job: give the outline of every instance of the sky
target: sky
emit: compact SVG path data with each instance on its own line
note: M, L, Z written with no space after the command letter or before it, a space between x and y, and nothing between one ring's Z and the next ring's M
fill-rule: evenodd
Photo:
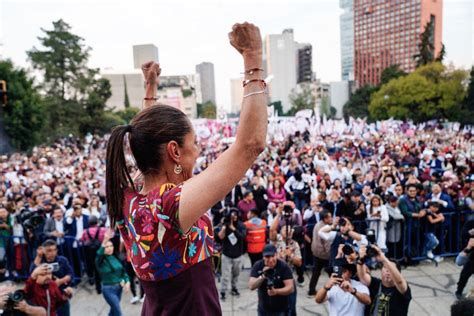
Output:
M2 56L11 59L18 65L29 68L26 51L39 44L37 37L42 35L41 28L52 29L52 22L62 18L72 27L72 32L84 38L86 45L92 48L89 65L103 69L120 71L133 69L132 45L154 43L159 48L159 59L163 75L195 74L195 65L205 61L214 63L217 101L219 107L229 108L230 102L230 79L240 77L243 70L242 58L228 42L227 34L235 22L249 21L260 27L262 37L268 34L279 34L286 28L294 28L295 41L313 44L313 70L318 78L325 82L340 81L340 46L339 17L342 12L338 0L167 0L64 0L60 1L40 0L0 0L0 39ZM447 61L458 67L469 68L474 64L474 0L444 0L443 17L443 39L447 52Z

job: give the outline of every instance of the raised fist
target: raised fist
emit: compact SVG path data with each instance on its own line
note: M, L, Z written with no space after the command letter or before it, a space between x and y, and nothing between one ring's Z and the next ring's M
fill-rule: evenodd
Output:
M147 84L158 84L158 77L161 73L161 69L158 63L156 63L152 61L146 63L141 66L142 71Z
M229 34L229 40L232 46L240 53L244 56L247 55L262 55L262 42L259 28L252 24L246 22L242 24L237 23L233 25L232 30Z

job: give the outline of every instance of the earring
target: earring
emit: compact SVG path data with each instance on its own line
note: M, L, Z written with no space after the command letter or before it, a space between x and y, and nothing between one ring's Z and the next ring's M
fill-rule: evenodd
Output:
M179 165L175 165L174 169L174 173L177 174L181 174L183 170L181 165L177 164Z

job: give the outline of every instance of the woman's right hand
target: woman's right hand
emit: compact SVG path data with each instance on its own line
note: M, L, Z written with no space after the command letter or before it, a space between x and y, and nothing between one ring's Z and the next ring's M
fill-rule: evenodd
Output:
M237 23L233 25L232 30L229 34L229 40L231 45L241 54L245 57L259 57L261 60L262 50L262 41L259 28L252 24L246 22L242 24Z

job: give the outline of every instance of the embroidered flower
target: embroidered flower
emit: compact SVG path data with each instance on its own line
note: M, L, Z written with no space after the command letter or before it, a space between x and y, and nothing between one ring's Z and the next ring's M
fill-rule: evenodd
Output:
M151 234L153 231L153 225L152 218L149 216L144 216L144 217L141 224L142 226L142 231L147 234Z
M188 255L189 257L193 257L196 253L197 249L194 243L191 243L188 248Z
M178 271L182 268L182 265L178 263L180 259L179 251L173 250L169 250L166 246L163 251L159 246L156 251L152 255L150 259L151 263L151 269L154 274L154 278L159 280L162 279L167 279L172 277L176 275Z

